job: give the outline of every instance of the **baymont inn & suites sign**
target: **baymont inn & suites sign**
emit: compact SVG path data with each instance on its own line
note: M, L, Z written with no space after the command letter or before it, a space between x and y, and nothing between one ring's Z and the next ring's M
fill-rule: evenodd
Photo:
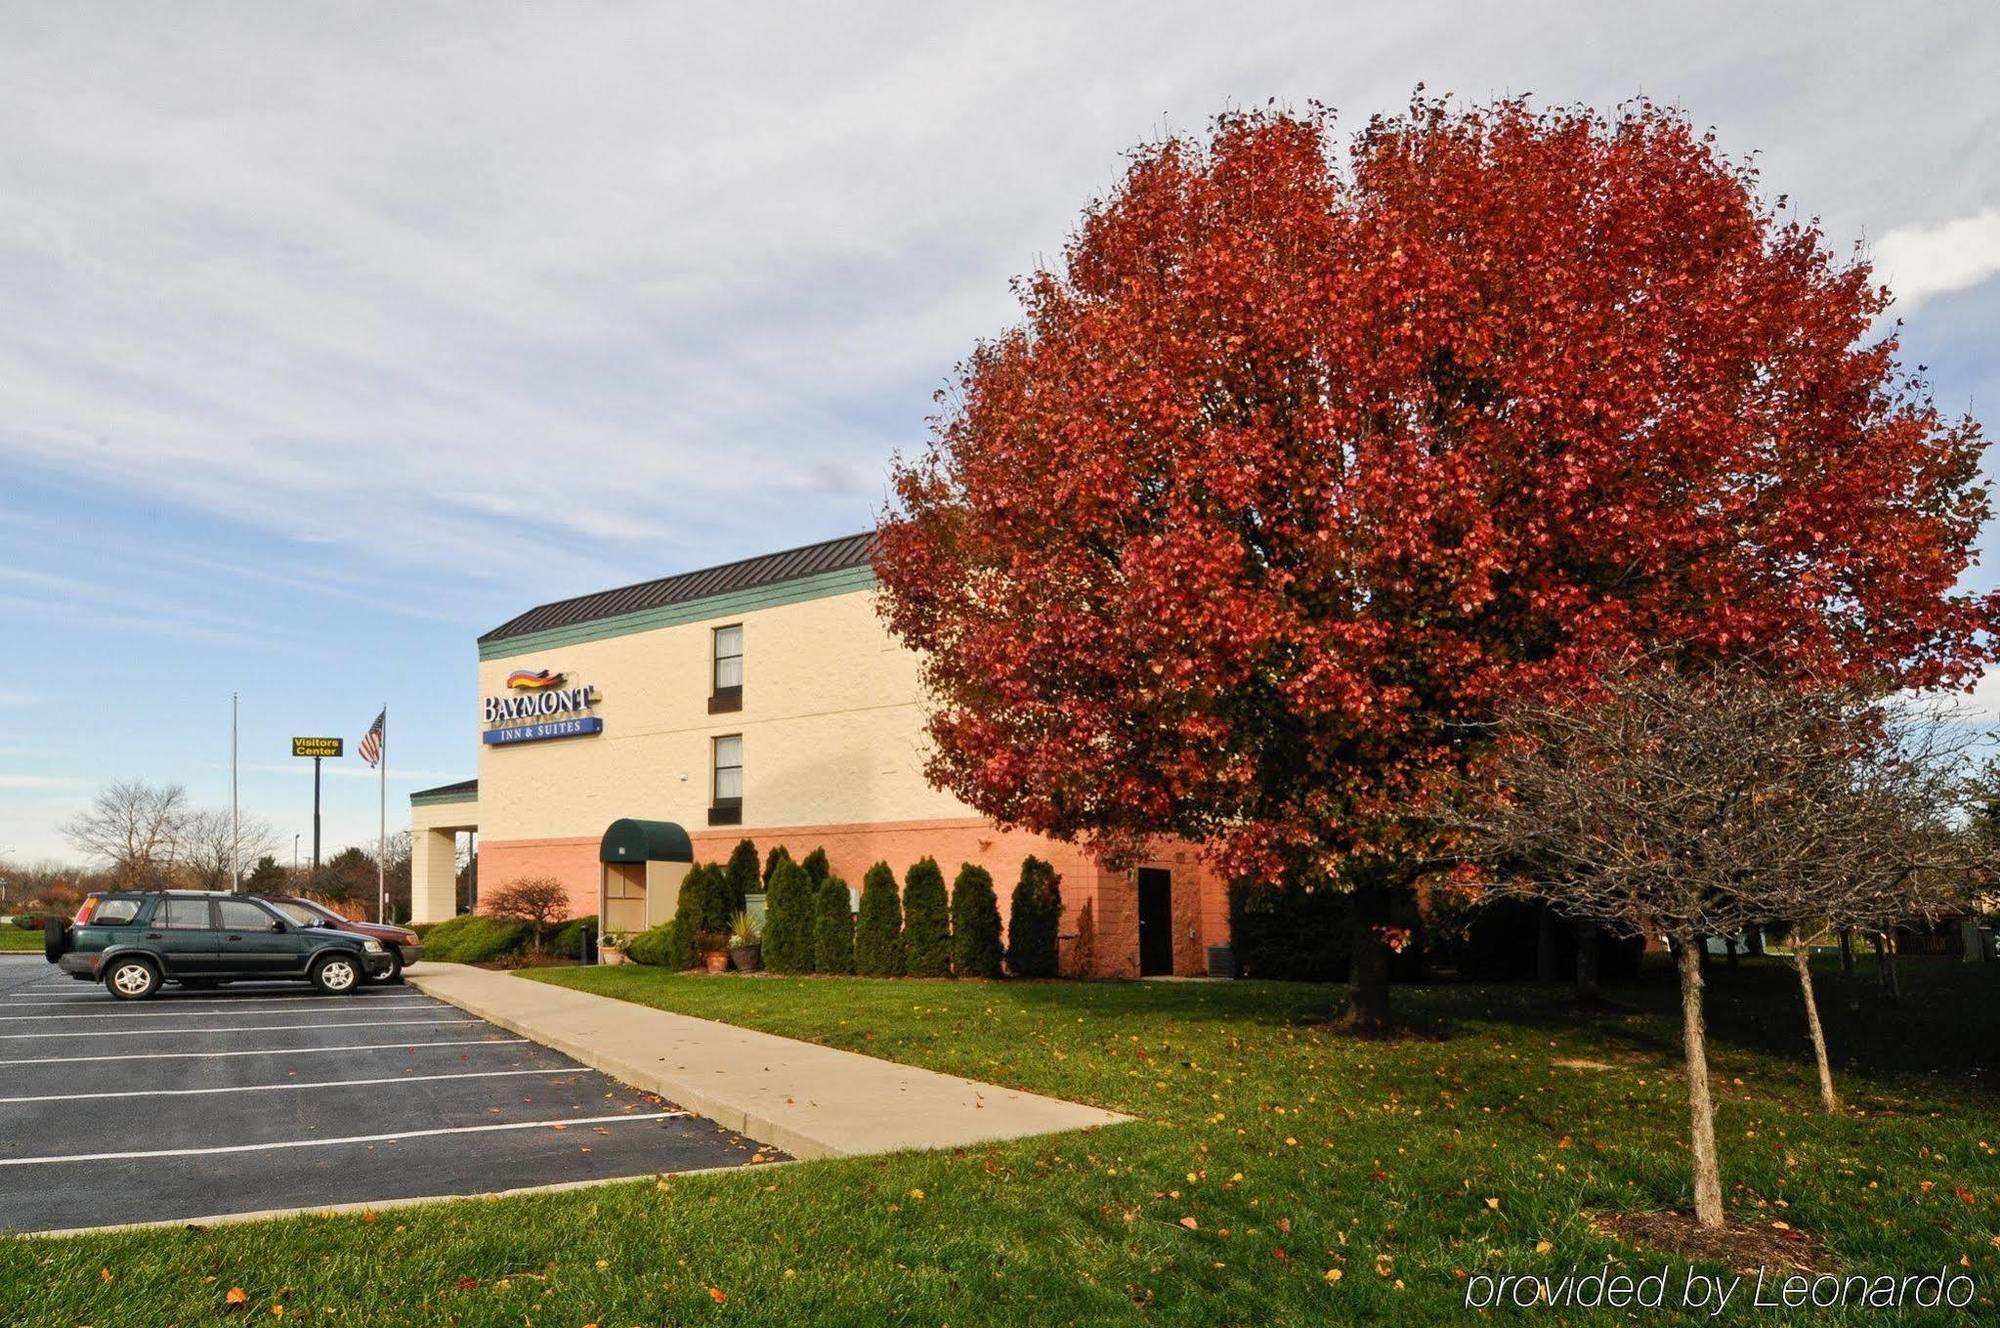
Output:
M566 675L545 670L516 670L506 678L507 694L483 697L483 742L491 746L595 734L602 730L602 719L589 713L597 698L592 686L568 686Z

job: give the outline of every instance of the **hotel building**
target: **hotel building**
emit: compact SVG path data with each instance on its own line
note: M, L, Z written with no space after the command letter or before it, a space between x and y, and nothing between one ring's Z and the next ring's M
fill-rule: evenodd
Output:
M740 838L753 838L761 855L781 844L797 859L822 846L834 871L857 889L870 864L886 860L901 880L913 861L934 856L950 880L965 861L991 871L1004 913L1025 855L1051 860L1062 877L1065 972L1115 977L1203 972L1205 945L1227 942L1226 892L1190 846L1168 842L1132 870L1105 870L1082 849L1022 831L1004 831L925 779L924 697L918 658L889 635L876 612L867 533L538 606L479 637L480 746L477 779L411 795L413 918L421 923L455 912L456 834L477 834L480 882L488 891L520 877L554 876L568 887L573 915L598 914L606 930L638 930L671 917L680 882L692 861L724 861Z

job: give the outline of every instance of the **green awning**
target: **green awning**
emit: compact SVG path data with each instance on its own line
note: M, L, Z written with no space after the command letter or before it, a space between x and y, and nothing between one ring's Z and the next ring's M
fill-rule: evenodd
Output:
M600 861L604 863L658 861L693 863L692 839L678 823L621 818L607 828L600 845Z

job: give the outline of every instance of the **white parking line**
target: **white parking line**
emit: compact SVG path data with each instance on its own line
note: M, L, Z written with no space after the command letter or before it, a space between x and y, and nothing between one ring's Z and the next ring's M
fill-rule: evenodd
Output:
M440 1047L493 1046L526 1043L529 1039L521 1037L509 1037L373 1044L245 1049L217 1051L133 1053L92 1056L63 1056L0 1060L0 1068L48 1064L70 1065L103 1062L147 1060L222 1058L262 1055L296 1055L387 1050L420 1050Z
M296 994L271 993L216 996L187 996L169 992L160 994L138 1008L153 1009L199 1004L251 1005L303 1005L327 1002L330 998L314 993L300 991ZM29 1000L44 1006L105 1006L110 998L94 986L70 995L54 994L37 991L17 991L6 994L14 1000ZM346 1004L361 1000L371 1004L403 1000L426 1000L408 987L399 992L378 995L355 993L333 999Z
M76 1030L30 1033L0 1033L0 1040L14 1040L127 1036L153 1036L172 1033L241 1033L255 1031L293 1031L326 1028L351 1028L389 1026L474 1024L483 1022L477 1019L427 1019L344 1021L312 1024L221 1026L111 1030Z
M198 1156L399 1141L404 1139L531 1129L660 1120L689 1117L692 1113L679 1110L641 1114L604 1116L438 1128L380 1134L237 1145L8 1158L0 1158L0 1166L21 1166L59 1163L146 1159L179 1156Z
M0 1097L0 1104L14 1104L170 1096L187 1096L323 1088L331 1088L532 1075L593 1074L583 1066L457 1072L439 1074L390 1076L338 1081L299 1081L270 1084L186 1089L135 1090Z
M156 1007L146 1009L69 1014L0 1015L0 1022L28 1022L54 1020L86 1020L132 1018L137 1017L160 1018L171 1017L175 1012L173 1007ZM421 1008L435 1004L421 997L399 1002L370 1002L369 1012L379 1008ZM360 1012L350 1003L296 1008L305 1013L320 1013L337 1010ZM204 1010L203 1014L218 1013Z

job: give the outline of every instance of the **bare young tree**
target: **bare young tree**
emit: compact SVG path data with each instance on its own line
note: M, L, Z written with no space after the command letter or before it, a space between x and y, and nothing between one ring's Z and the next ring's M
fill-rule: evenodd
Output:
M185 790L181 785L152 785L140 780L118 781L100 790L89 808L66 823L62 832L82 852L107 864L115 881L121 885L158 886L166 883L176 862L181 837L189 812Z
M1774 918L1788 927L1825 1112L1840 1110L1811 972L1810 944L1819 937L1858 930L1887 935L1904 923L1933 920L1966 907L1981 863L1977 844L1960 823L1971 799L1965 757L1972 734L1943 710L1906 699L1871 702L1852 698L1836 713L1842 698L1788 693L1801 758L1789 772L1788 823L1792 852L1789 864L1757 881L1757 891Z
M225 890L233 887L238 862L247 868L260 857L275 852L275 835L267 821L248 815L233 823L229 809L206 809L188 813L182 821L177 858L179 879L193 889Z
M1701 952L1706 936L1734 934L1757 922L1801 913L1806 899L1849 866L1866 836L1829 828L1847 813L1828 805L1833 790L1854 786L1855 758L1850 697L1764 681L1747 672L1718 669L1707 673L1637 672L1615 679L1596 697L1574 705L1523 704L1499 718L1491 796L1469 801L1460 826L1492 864L1535 863L1533 876L1507 875L1499 887L1546 900L1563 912L1625 932L1666 936L1675 949L1680 988L1696 1216L1702 1226L1720 1227L1724 1218L1706 1049Z

